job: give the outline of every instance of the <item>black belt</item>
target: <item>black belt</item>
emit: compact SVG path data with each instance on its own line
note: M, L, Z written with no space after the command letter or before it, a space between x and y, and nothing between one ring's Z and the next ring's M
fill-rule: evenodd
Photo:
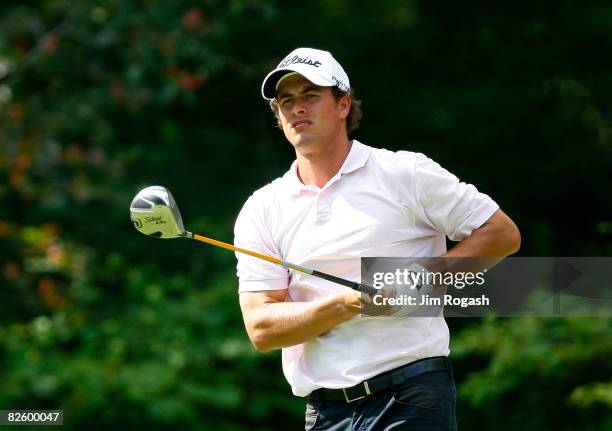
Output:
M363 398L376 392L401 385L410 379L424 373L430 372L447 370L452 376L452 369L449 361L447 357L433 357L419 360L387 372L381 374L352 387L341 389L331 389L321 388L314 391L307 398L314 400L330 400L332 401L343 400L349 403Z

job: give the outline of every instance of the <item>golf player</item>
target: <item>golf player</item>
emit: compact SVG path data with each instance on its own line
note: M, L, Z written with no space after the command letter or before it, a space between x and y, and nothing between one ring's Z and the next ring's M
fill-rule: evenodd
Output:
M361 116L360 103L354 98L347 74L329 52L301 47L288 54L263 81L262 92L287 140L295 148L296 159L284 175L254 192L243 206L235 224L235 245L359 282L361 256L392 256L503 257L518 251L521 237L516 226L491 198L459 179L423 154L406 151L393 152L380 148L385 142L367 145L347 136L358 126ZM242 254L237 254L240 304L247 333L254 346L261 352L282 349L282 368L295 396L306 397L305 430L455 430L455 387L449 357L449 330L443 317L369 317L361 315L362 294L357 291ZM446 237L458 243L448 252L446 248Z

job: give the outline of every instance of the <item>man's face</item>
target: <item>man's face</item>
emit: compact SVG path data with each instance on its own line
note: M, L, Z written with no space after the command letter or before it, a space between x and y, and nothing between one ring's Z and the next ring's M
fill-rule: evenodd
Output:
M294 147L304 150L316 144L324 145L340 136L346 135L346 120L350 107L350 99L347 95L337 102L331 91L330 87L318 87L299 74L294 74L282 80L277 91L277 98L279 109L279 116L285 136Z

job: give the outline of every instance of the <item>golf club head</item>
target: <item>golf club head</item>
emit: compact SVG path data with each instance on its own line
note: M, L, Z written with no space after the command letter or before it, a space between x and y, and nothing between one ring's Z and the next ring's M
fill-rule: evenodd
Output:
M130 216L135 228L140 232L146 235L161 238L173 238L189 236L184 227L179 209L172 195L168 189L162 186L151 186L143 189L138 192L130 204Z

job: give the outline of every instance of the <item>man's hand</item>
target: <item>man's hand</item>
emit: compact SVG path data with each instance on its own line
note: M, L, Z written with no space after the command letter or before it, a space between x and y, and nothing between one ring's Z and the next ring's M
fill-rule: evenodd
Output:
M360 294L361 300L361 314L369 316L391 316L401 310L402 306L390 305L384 300L398 297L398 291L394 288L384 288L379 290L373 295Z

